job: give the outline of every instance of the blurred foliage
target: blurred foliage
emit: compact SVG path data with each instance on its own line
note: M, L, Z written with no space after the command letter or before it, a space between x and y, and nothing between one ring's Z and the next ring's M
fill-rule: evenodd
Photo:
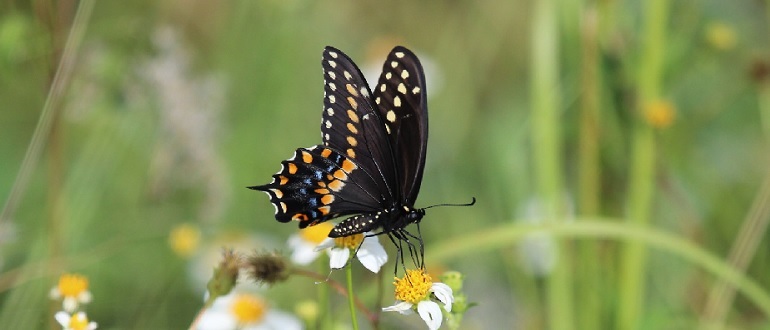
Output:
M276 222L268 199L244 187L266 182L295 148L318 144L322 96L320 58L322 47L330 44L348 53L365 70L376 67L390 48L400 43L419 54L429 76L430 138L426 170L417 207L479 199L473 208L432 208L421 225L428 253L438 242L531 216L526 212L535 197L532 156L530 94L532 4L528 1L490 2L462 1L222 1L96 1L62 101L54 105L54 126L13 215L0 223L0 328L55 328L52 317L57 307L46 295L61 273L87 274L94 298L87 313L103 329L188 327L202 305L205 286L221 247L285 249L285 240L297 227ZM655 131L655 179L650 224L694 242L715 255L727 257L768 173L768 104L770 64L769 5L764 1L724 1L672 2L666 32L662 96L673 116ZM596 19L598 89L599 215L619 220L625 216L632 128L641 118L636 109L642 27L640 1L558 1L562 168L569 202L577 205L580 103L585 96L583 76L586 20ZM48 94L78 1L3 1L0 12L0 201L8 200ZM455 269L463 273L466 299L479 304L465 313L464 328L484 329L506 324L519 329L547 328L541 277L527 271L515 241L493 253L462 255L445 264L427 264L438 269ZM647 264L644 314L639 328L690 328L697 324L716 278L661 251L653 251ZM596 310L577 310L598 315L600 328L612 328L616 298L618 241L597 241L596 255L589 259L560 260L576 267L594 262L600 282L591 292L601 301ZM293 278L262 292L277 308L290 311L313 297L318 285L308 278ZM197 224L201 230L199 251L188 257L175 255L168 243L168 233L184 222ZM770 320L740 294L730 308L728 323L736 328L767 328ZM770 252L764 237L745 274L770 289ZM374 300L378 280L390 284L389 263L383 279L356 268L358 291L364 301ZM403 318L383 314L383 328L405 325ZM344 323L348 316L345 307L333 308L330 318ZM332 296L333 305L344 305L344 297Z

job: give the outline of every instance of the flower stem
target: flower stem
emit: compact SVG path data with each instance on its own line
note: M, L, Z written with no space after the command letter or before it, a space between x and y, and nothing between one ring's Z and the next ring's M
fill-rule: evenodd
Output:
M329 286L325 285L318 285L317 291L318 295L319 311L318 318L315 325L317 329L327 329L331 327L331 322L329 315L331 315L330 311L329 296ZM323 262L317 262L320 272L326 271L326 267L328 263L324 264Z
M348 294L349 310L350 308L352 326L354 330L358 330L358 326L356 314L355 298L354 296L352 274L352 267L348 266L349 267L345 267L346 271L347 286Z
M355 296L350 294L341 283L333 280L324 275L298 268L296 268L291 272L296 275L303 276L317 280L319 284L326 284L340 295L343 296L353 297L355 306L372 322L377 318L377 315L372 312L359 300Z

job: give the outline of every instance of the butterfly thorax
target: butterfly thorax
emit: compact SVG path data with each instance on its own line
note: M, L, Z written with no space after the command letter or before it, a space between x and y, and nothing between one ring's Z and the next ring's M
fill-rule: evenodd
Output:
M425 210L412 208L404 205L400 206L396 205L387 210L390 217L390 221L382 221L382 228L383 232L391 232L391 231L404 228L408 225L414 223L419 223L425 214Z

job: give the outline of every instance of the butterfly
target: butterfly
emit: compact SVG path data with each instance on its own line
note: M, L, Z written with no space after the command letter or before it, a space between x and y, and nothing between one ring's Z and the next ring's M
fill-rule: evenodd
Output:
M345 53L331 46L323 50L322 63L324 78L324 104L321 123L322 144L307 148L297 148L292 157L281 162L281 169L274 175L271 183L247 188L266 192L275 210L275 218L281 222L299 221L299 229L347 215L354 215L339 222L327 236L334 238L380 230L374 235L387 234L402 254L402 242L406 243L414 260L418 243L420 260L423 253L419 224L425 213L425 209L415 208L414 204L419 192L425 165L428 134L428 117L425 76L420 62L415 54L406 48L397 45L388 55L377 84L372 91L358 67ZM417 224L418 234L414 235L405 230L412 222Z

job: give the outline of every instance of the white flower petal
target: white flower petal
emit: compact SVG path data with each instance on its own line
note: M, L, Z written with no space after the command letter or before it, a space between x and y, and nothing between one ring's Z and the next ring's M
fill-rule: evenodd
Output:
M330 248L335 246L335 242L333 238L326 238L317 246L314 249L315 252L319 252L325 249Z
M451 288L447 285L443 283L439 283L437 282L432 285L429 291L433 292L436 297L443 303L444 303L444 307L447 312L451 312L452 304L454 301L453 292Z
M58 311L54 316L54 317L61 326L67 328L69 325L71 317L68 313L63 311Z
M382 308L382 311L396 311L402 314L407 315L412 313L412 309L413 304L405 301L401 301L394 304L394 305Z
M57 286L56 286L52 288L49 293L49 297L52 299L59 300L57 299L61 298L61 293Z
M304 240L298 235L293 235L289 238L287 243L292 250L291 261L299 265L307 265L314 261L321 253L314 251L315 247L313 244Z
M70 313L74 312L77 308L78 304L77 300L73 297L68 297L63 298L63 308L66 312Z
M440 306L434 302L430 301L420 301L417 306L417 311L420 316L426 323L431 330L438 330L442 323L443 317Z
M220 311L209 309L204 312L197 323L197 330L235 330L237 326L237 320L229 313L224 311Z
M333 248L329 250L330 262L330 268L335 269L343 268L347 263L350 256L350 251L346 248Z
M78 295L77 300L81 303L85 304L90 303L92 299L92 295L90 291L83 291Z
M245 327L241 330L303 330L303 324L298 318L291 314L282 311L274 310L268 310L259 324Z
M366 237L363 242L356 255L357 259L369 270L375 273L378 273L382 265L386 263L388 259L387 253L376 237Z

